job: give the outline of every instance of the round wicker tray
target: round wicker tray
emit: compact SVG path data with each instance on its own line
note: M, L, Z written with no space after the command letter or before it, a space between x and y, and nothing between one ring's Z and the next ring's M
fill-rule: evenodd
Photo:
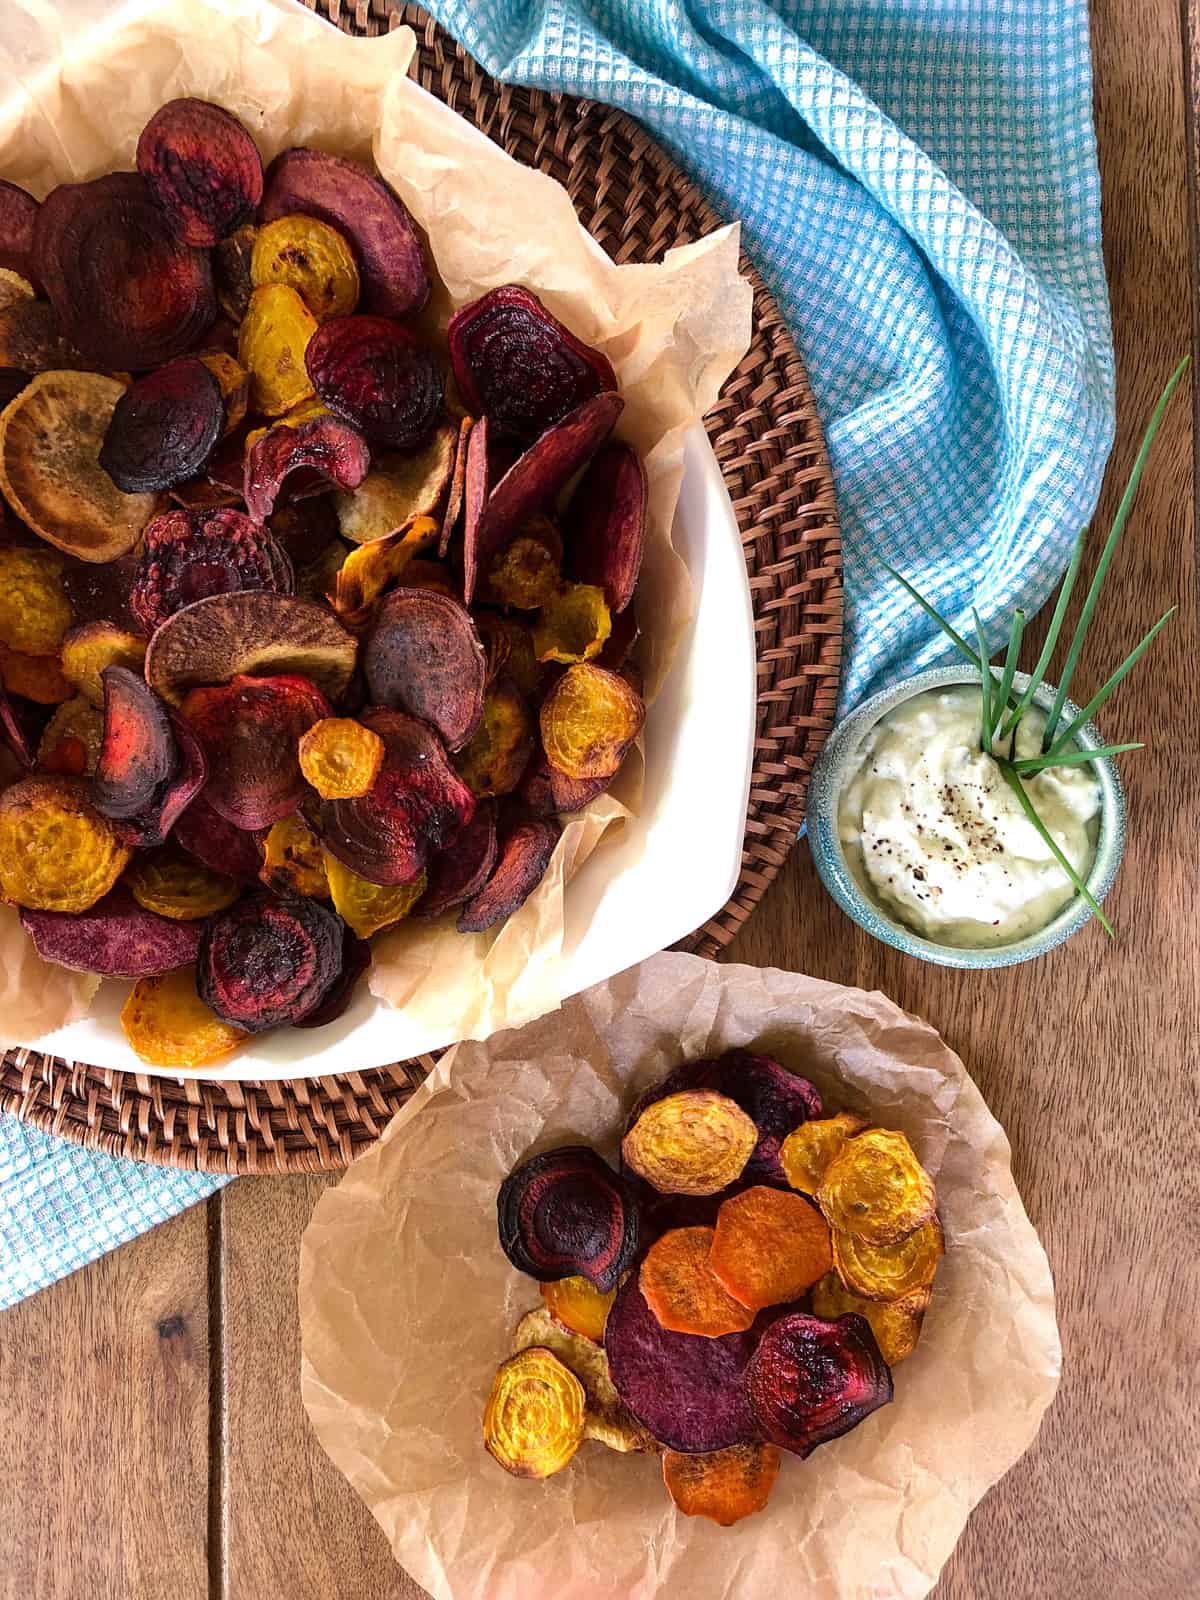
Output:
M809 772L833 720L838 689L842 614L840 546L832 482L823 439L801 361L772 298L749 262L742 265L754 286L754 341L705 423L741 529L754 607L759 685L755 752L740 881L728 905L682 946L713 958L734 938L785 861L803 817ZM148 1162L218 1173L310 1172L341 1167L375 1138L434 1063L427 1056L368 1073L281 1082L180 1081L111 1072L17 1048L5 1053L0 1068L0 1109L81 1145ZM489 76L415 5L324 0L314 7L348 32L374 35L402 22L414 27L420 45L415 69L420 83L523 162L549 172L568 189L583 224L616 261L648 261L719 226L722 218L632 119L602 104L506 86Z

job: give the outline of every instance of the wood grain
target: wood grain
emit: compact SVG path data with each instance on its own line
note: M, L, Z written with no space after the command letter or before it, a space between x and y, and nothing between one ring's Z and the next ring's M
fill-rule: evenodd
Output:
M965 975L918 965L867 939L824 897L802 845L730 954L885 991L930 1019L961 1054L1012 1138L1016 1176L1055 1267L1064 1344L1064 1385L1033 1449L979 1507L936 1592L939 1600L1181 1600L1200 1591L1200 1393L1195 1332L1200 1293L1200 1175L1194 1145L1200 1110L1200 962L1193 907L1200 820L1200 721L1192 427L1181 396L1160 438L1078 689L1085 693L1171 601L1181 610L1151 659L1122 689L1102 720L1112 739L1148 738L1153 746L1126 761L1132 833L1125 867L1110 903L1120 938L1113 948L1093 926L1045 960L1001 973ZM0 1600L420 1600L420 1592L392 1563L379 1530L313 1441L299 1402L294 1282L300 1234L324 1180L244 1180L222 1196L0 1317ZM1094 0L1096 107L1119 380L1119 432L1099 518L1110 517L1141 427L1164 378L1188 342L1195 280L1187 157L1196 126L1185 118L1185 56L1177 0ZM1200 63L1200 5L1192 3L1190 70Z

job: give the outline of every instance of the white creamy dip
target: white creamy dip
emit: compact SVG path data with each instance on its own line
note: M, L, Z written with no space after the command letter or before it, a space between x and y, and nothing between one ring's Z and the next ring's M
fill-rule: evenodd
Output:
M838 830L846 860L861 888L888 913L933 942L961 947L983 947L1010 943L1044 927L1075 895L1074 887L1024 813L995 761L980 750L981 710L979 687L966 684L923 692L893 708L862 740L858 762L839 797ZM1094 858L1101 790L1090 766L1064 766L1039 773L1024 785L1042 821L1076 872L1085 879ZM1016 731L1017 758L1039 754L1046 716L1030 707Z

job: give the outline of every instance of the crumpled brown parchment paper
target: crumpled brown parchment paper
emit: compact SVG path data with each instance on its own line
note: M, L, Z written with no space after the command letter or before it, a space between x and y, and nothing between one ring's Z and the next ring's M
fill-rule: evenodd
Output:
M289 145L311 145L375 164L406 202L428 238L440 282L425 325L434 336L452 308L505 281L525 283L581 337L605 350L617 372L627 404L616 433L637 447L646 465L649 493L646 553L639 594L648 695L660 686L690 613L688 570L672 546L671 528L682 475L683 436L711 405L750 343L751 288L738 274L738 229L730 226L694 244L669 251L661 264L616 266L589 240L563 187L546 174L523 167L414 85L407 76L416 41L408 28L377 39L350 38L289 0L140 0L119 8L109 0L5 0L0 38L0 174L42 196L54 185L132 166L138 132L159 104L181 94L214 100L243 119L267 160ZM376 943L370 990L445 1037L480 1036L555 1008L562 996L560 965L566 881L628 810L605 798L568 822L547 878L520 912L493 933L468 938L414 921ZM40 971L36 1007L24 1004L17 979L38 967L14 918L0 920L0 1038L31 1038L34 1015L42 1034L81 1015L77 975Z
M320 1441L380 1522L398 1561L438 1600L644 1600L664 1594L695 1600L801 1595L807 1600L913 1600L930 1592L975 1503L1029 1446L1058 1385L1060 1350L1049 1264L1012 1181L1009 1144L962 1064L932 1029L882 997L784 972L663 954L567 1002L560 1014L452 1051L382 1136L320 1200L303 1241L299 1292L303 1398ZM541 1484L506 1477L481 1444L482 1405L519 1315L540 1301L537 1286L511 1268L496 1242L495 1195L503 1176L532 1148L582 1140L614 1158L624 1113L639 1092L679 1062L751 1044L814 1080L830 1108L851 1107L906 1133L937 1181L947 1249L917 1352L896 1369L894 1402L804 1461L786 1455L767 1511L728 1529L677 1514L666 1496L657 1459L617 1455L589 1441L566 1470Z

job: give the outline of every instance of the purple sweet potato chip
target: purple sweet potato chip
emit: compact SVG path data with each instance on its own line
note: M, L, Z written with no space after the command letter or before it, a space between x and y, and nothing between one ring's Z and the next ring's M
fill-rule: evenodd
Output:
M631 600L640 572L644 542L647 488L644 468L634 449L621 441L609 441L597 451L572 495L564 518L570 572L577 581L602 587L610 612L615 616L623 612Z
M486 667L485 652L468 611L453 598L429 589L398 588L384 599L363 653L363 665L370 697L378 705L405 711L434 726L450 752L461 749L479 726L483 708Z
M20 910L21 922L42 959L78 971L98 974L104 977L133 979L167 972L190 964L196 957L201 931L200 924L171 920L140 906L127 889L119 886L83 913Z

